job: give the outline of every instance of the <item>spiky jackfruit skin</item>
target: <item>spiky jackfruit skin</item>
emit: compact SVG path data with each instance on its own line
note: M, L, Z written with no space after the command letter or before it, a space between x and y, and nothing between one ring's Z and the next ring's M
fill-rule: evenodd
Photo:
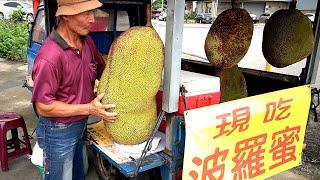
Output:
M221 102L226 102L242 98L247 97L247 89L246 82L244 76L237 66L227 69L223 69L216 71L216 77L217 75L220 79L220 86L221 98Z
M285 10L280 10L274 13L269 19L266 24L264 28L263 37L262 49L264 56L268 63L275 67L281 68L295 63L307 57L312 52L314 39L311 21L302 13L298 10L294 9L289 9Z
M252 19L247 11L243 9L237 8L235 9L230 9L223 12L219 15L212 25L209 31L205 41L205 52L208 59L213 66L217 68L223 68L223 69L232 67L238 63L244 56L247 52L250 45L253 33L253 23Z
M107 58L107 66L103 73L98 89L98 93L106 93L101 103L106 104L112 103L116 105L114 111L118 113L118 117L113 123L105 121L105 125L108 131L115 141L121 144L127 144L132 145L144 142L149 136L154 128L157 115L156 112L156 101L155 96L160 86L164 61L164 47L162 42L156 31L150 27L132 27L123 33L113 42Z

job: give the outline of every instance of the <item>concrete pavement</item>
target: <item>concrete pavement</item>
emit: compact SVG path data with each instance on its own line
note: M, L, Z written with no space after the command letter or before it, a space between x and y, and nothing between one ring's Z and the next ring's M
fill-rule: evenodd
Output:
M306 59L291 65L284 68L277 68L268 66L268 64L263 55L262 50L263 29L265 24L261 23L256 23L258 24L254 24L254 29L252 38L250 46L247 53L239 63L238 62L239 67L252 69L272 72L290 75L299 76L303 68L306 64ZM184 58L191 58L195 60L204 62L208 62L204 49L204 45L206 37L211 26L211 24L205 24L191 23L189 24L184 24L182 46L182 54ZM152 24L165 44L166 22L163 21L153 20Z

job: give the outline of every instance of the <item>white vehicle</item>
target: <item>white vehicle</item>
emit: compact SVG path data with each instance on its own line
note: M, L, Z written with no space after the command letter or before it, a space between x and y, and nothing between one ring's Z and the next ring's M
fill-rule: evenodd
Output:
M311 13L306 13L305 15L309 18L312 23L313 23L315 18L315 14Z
M166 10L162 12L159 17L159 21L166 21Z
M24 11L26 12L26 19L29 23L30 22L33 20L33 9L32 4L28 3L29 2L15 1L4 1L0 2L0 19L7 18L8 18L11 13L15 10L19 9L20 8Z
M255 14L250 14L250 16L252 19L254 23L258 22L259 20Z

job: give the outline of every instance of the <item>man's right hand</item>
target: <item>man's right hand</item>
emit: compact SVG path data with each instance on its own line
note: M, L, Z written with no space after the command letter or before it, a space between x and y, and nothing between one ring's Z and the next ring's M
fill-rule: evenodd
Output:
M103 105L101 102L102 99L104 95L104 93L100 94L93 100L88 104L88 108L89 114L97 116L104 120L112 122L117 118L117 113L115 112L107 112L106 110L110 109L115 108L115 105L113 104L109 104Z

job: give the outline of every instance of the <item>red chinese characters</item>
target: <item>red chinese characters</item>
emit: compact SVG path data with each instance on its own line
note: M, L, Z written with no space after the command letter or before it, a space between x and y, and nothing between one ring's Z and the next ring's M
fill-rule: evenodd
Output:
M222 163L220 163L220 161L223 162L226 158L228 153L228 150L226 150L220 151L219 148L216 148L214 153L204 158L203 163L202 160L200 158L196 157L193 158L192 161L195 165L200 166L203 164L201 180L205 180L208 178L214 180L223 180L225 169L225 165ZM189 172L189 176L191 176L194 180L198 179L198 175L199 176L197 172L192 170L192 171ZM219 158L220 159L222 160L219 161Z
M272 153L272 160L277 162L269 167L270 170L282 165L288 162L293 160L294 162L296 159L295 153L296 147L294 142L299 141L299 137L298 133L300 132L300 126L289 128L288 125L285 129L274 133L272 136L272 140L273 140L272 146L269 152Z
M234 168L230 171L233 173L233 179L236 180L240 180L244 179L253 178L262 174L265 172L264 165L264 161L263 163L265 150L262 146L266 143L267 135L268 134L261 134L261 135L253 137L237 142L235 149L236 156L232 159L235 164Z
M274 101L266 104L266 112L263 123L264 122L265 123L275 120L277 121L286 119L287 118L290 116L290 112L288 112L291 106L293 99L289 99L285 100L282 98L280 98L278 102Z
M268 135L266 133L238 141L234 148L235 156L233 157L229 155L229 149L220 150L219 146L216 148L213 154L207 156L203 159L196 157L192 158L192 163L199 167L202 166L200 173L192 169L189 173L190 177L195 180L199 179L204 180L208 179L213 180L223 180L225 175L232 172L233 180L239 180L256 178L265 173L267 169L271 170L275 168L283 165L291 161L295 161L297 159L295 155L296 148L295 144L299 139L300 126L291 127L287 127L283 130L273 133L272 138L272 143L271 147L265 147ZM269 164L265 164L264 160L266 153L271 153L273 162ZM229 169L226 169L225 164L226 159L232 159L233 163L233 167Z
M228 113L217 116L216 117L217 120L221 120L221 123L215 127L218 129L220 129L219 134L218 134L213 137L214 139L224 135L228 136L233 132L238 129L238 132L242 132L248 129L249 125L250 115L250 108L248 107L244 107L242 108L236 109L231 112L233 113ZM230 117L232 118L232 122L228 122L228 121Z
M300 138L301 125L291 125L296 123L293 110L295 105L293 98L280 98L261 105L266 108L264 114L261 109L256 110L255 107L243 106L215 116L216 124L210 127L210 136L214 138L209 143L215 146L209 146L212 151L208 154L204 154L193 156L192 161L192 165L198 168L188 171L187 179L200 180L220 180L233 178L233 180L254 179L262 179L274 172L290 167L297 164L297 144L301 142Z

